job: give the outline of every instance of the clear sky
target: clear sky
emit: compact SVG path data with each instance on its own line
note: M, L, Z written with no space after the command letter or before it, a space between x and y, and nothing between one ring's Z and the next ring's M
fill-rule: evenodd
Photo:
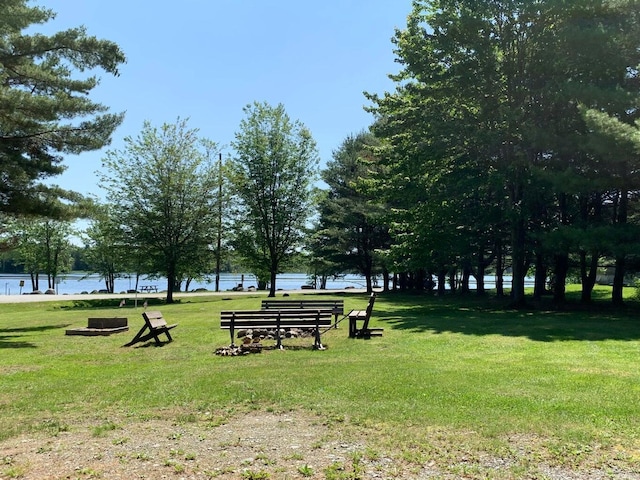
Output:
M101 72L101 83L92 94L92 98L110 107L113 112L126 111L125 121L114 134L112 144L106 149L121 149L124 137L139 134L145 119L156 125L175 122L178 117L189 118L189 127L200 129L201 135L223 145L223 155L231 155L229 146L244 114L242 108L253 101L283 104L290 117L306 124L317 142L322 164L331 158L332 153L348 135L366 129L374 118L362 108L368 103L362 91L377 93L394 90L388 74L398 72L391 40L396 28L404 28L412 5L410 0L186 0L180 2L160 0L32 0L36 4L57 11L57 18L46 25L45 33L85 25L89 34L116 42L128 57L118 78ZM100 195L95 174L100 167L104 150L65 158L66 172L53 181L65 188Z

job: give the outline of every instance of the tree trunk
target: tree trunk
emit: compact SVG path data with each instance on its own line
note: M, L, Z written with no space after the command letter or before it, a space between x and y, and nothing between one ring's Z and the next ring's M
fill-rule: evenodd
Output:
M276 295L276 283L277 269L272 268L270 274L270 287L268 297L275 297Z
M399 289L404 292L407 288L408 281L406 272L400 272L398 276L398 281Z
M482 251L482 247L479 252L478 259L477 270L475 275L476 283L476 294L479 296L484 296L486 292L484 279L486 268L483 249Z
M568 254L559 254L554 256L554 274L553 297L554 304L562 304L566 303L566 281L569 265Z
M460 291L462 294L466 294L470 293L470 285L471 269L468 265L464 265L462 268L462 277L460 287Z
M525 305L524 280L526 275L526 271L525 267L526 263L525 238L526 237L524 220L520 219L514 221L512 228L512 278L511 301L511 306L517 308L521 308Z
M623 295L624 279L626 267L626 258L624 253L616 255L616 261L614 279L612 293L612 303L617 306L623 305ZM620 225L625 225L627 222L628 204L628 191L624 189L620 191L617 219L616 217L616 223Z
M546 263L542 254L538 252L535 256L535 273L534 288L534 292L533 296L534 300L540 300L545 293L546 293L547 267Z
M418 270L414 272L414 289L419 292L423 292L425 287L426 270L422 269L418 269Z
M115 275L112 273L107 273L104 278L105 282L105 285L108 293L114 293L115 287Z
M595 283L597 274L598 260L599 256L594 253L591 254L591 258L589 263L589 267L587 270L587 258L586 260L587 253L581 250L580 254L581 276L581 282L582 286L581 293L581 303L587 304L592 301L592 293Z
M496 294L499 298L504 296L504 261L503 256L502 243L498 240L496 247Z
M176 282L176 272L175 265L169 264L167 271L167 290L166 303L169 304L174 303L173 295L175 282Z
M615 270L613 283L612 296L612 303L616 306L621 306L624 304L623 295L624 279L626 267L626 259L624 255L616 257Z
M478 273L475 278L476 278L476 283L477 287L476 290L476 294L479 296L484 296L486 293L484 277L485 275L484 265L483 264L481 270L479 267L478 272Z
M373 291L373 287L371 274L369 273L365 275L366 286L366 290L368 294L371 294Z
M437 293L442 296L445 295L446 289L445 285L446 279L446 270L442 269L438 272L437 277Z
M452 294L456 293L457 289L457 285L456 280L457 270L456 268L452 268L449 272L449 282L450 290Z
M383 276L383 292L389 292L389 279L390 281L389 275L389 271L386 266L382 268Z

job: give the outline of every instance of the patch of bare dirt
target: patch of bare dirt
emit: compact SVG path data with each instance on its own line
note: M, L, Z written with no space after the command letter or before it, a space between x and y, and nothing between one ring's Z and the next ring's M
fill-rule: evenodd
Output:
M385 441L380 432L348 427L342 422L303 412L281 413L251 411L231 416L220 416L214 413L169 415L165 412L157 418L147 420L128 417L110 421L87 419L68 424L44 423L37 432L0 442L0 479L66 480L71 479L299 479L447 479L546 479L550 480L609 479L640 480L638 472L605 461L585 466L552 465L541 455L539 440L521 437L509 439L508 449L501 454L469 451L443 432L420 440L414 446L400 445ZM420 451L412 449L420 443Z
M316 417L297 413L251 413L223 421L219 417L188 419L179 423L166 420L132 421L128 419L127 423L85 424L57 426L53 431L44 431L11 439L0 443L0 478L43 479L152 479L175 478L181 479L292 478L325 478L324 470L330 468L350 476L355 461L358 470L372 469L371 478L385 478L384 473L377 474L378 464L391 463L389 459L372 462L365 466L360 458L364 445L339 439L329 426Z

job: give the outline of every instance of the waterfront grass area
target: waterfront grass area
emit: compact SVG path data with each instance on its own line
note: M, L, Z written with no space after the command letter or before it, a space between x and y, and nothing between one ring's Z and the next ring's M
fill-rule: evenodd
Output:
M162 312L168 323L180 324L172 333L174 341L159 348L151 344L130 348L121 347L142 327L141 307L87 301L2 304L0 314L0 440L45 429L66 428L81 419L93 418L98 425L115 418L196 418L201 412L213 412L226 420L243 411L307 411L376 442L381 450L392 450L406 461L421 465L430 460L457 459L489 454L503 458L515 456L513 442L530 450L530 458L568 468L623 468L636 472L640 452L640 310L633 300L623 309L610 309L606 298L610 289L597 290L595 306L555 309L540 304L519 312L505 307L506 302L489 299L393 294L380 294L375 305L371 326L384 327L384 336L367 340L347 338L347 321L322 335L326 351L312 351L310 339L289 340L285 351L269 350L241 357L215 356L215 349L229 344L228 331L220 329L219 311L258 308L265 294L187 297L172 305L149 305ZM106 337L64 336L67 328L86 326L87 317L127 316L131 331ZM366 307L366 294L335 294L327 298L344 298L346 310ZM311 298L299 292L289 298Z

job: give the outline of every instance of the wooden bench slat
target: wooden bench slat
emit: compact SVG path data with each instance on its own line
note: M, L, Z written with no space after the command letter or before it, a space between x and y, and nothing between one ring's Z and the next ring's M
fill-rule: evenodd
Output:
M337 329L339 316L344 315L344 299L299 299L295 300L291 299L264 299L261 303L261 308L266 310L271 309L325 309L327 308L332 310L335 322L335 326Z

